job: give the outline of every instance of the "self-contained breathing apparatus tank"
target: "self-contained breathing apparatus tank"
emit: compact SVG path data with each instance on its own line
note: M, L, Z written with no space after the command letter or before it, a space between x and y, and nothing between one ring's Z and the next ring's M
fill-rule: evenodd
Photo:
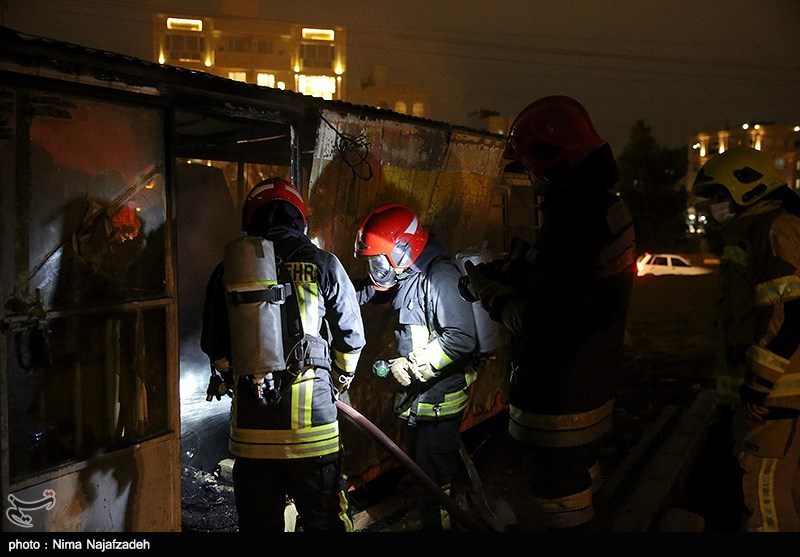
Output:
M281 315L281 305L291 293L291 284L279 284L274 247L272 241L256 236L243 236L228 243L225 250L224 282L230 329L232 366L236 383L244 376L250 376L257 397L268 403L275 401L280 397L279 374L287 368L284 352Z
M500 348L502 341L500 325L495 321L491 319L488 313L483 307L479 301L472 301L472 308L475 321L479 353L484 356ZM485 245L481 249L471 248L461 251L453 257L462 275L466 277L465 262L470 261L477 266L480 263L488 263L490 260L490 255Z

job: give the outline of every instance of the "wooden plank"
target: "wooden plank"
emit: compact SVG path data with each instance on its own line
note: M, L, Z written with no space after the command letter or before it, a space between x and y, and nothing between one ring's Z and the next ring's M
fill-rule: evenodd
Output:
M690 409L684 414L650 461L639 478L629 500L616 512L610 531L621 532L646 532L652 530L659 515L669 504L669 499L676 481L690 464L699 444L705 437L708 426L717 410L716 393L710 389L700 393Z

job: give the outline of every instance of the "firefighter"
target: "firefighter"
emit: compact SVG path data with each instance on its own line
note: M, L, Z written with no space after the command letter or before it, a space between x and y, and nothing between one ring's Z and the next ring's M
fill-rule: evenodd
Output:
M353 285L336 255L317 248L307 236L307 210L300 193L290 182L274 177L257 184L247 195L242 212L243 239L228 244L224 260L217 266L209 280L205 303L201 347L212 363L212 378L208 399L225 392L221 380L232 386L232 398L229 449L235 458L233 477L239 531L285 531L284 512L288 501L294 502L301 531L354 531L344 480L336 399L352 382L365 338L360 310Z
M368 260L370 282L357 285L360 303L391 303L397 356L389 361L392 376L400 386L395 399L395 412L410 427L411 453L417 465L450 496L453 480L460 472L461 422L468 400L468 388L477 376L470 357L476 352L477 339L472 306L458 295L459 268L438 239L422 226L415 212L400 203L378 206L365 219L358 230L355 245L355 257ZM421 497L420 516L423 531L446 531L451 529L450 518L446 510L426 491Z
M611 430L616 393L620 380L627 316L635 269L635 238L632 219L624 201L612 191L619 174L611 147L597 132L584 106L567 96L550 96L534 101L518 114L508 133L505 157L523 165L541 202L542 225L533 244L514 238L505 258L477 265L466 262L469 289L495 320L505 325L510 334L511 370L509 386L509 433L518 443L531 468L530 487L546 529L596 529L594 491L600 484L598 452L600 438Z
M717 323L725 347L717 380L717 391L722 404L732 409L734 453L743 473L741 484L745 513L742 529L746 531L797 532L800 528L800 430L800 225L800 199L778 172L770 156L750 147L734 147L712 158L702 167L695 180L691 193L701 200L696 206L697 210L708 214L724 240L720 269L721 281Z

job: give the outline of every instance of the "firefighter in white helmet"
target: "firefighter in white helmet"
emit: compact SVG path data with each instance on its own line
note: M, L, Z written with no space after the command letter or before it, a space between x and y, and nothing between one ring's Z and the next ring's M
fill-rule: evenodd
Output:
M504 324L511 334L512 363L509 398L509 431L530 463L532 492L548 530L591 529L596 521L593 491L599 484L598 454L600 438L611 430L616 393L620 380L627 314L635 270L635 239L632 218L623 200L612 191L619 174L610 145L598 134L584 106L566 95L539 98L520 112L508 133L506 157L522 164L542 202L543 223L532 246L522 240L512 241L507 258L489 264L465 265L472 289L492 318Z
M800 370L800 198L777 171L771 156L751 147L734 147L710 159L698 173L691 192L700 201L695 205L721 233L724 243L720 267L721 283L717 322L725 347L717 377L717 389L721 402L732 409L732 422L735 445L734 452L743 472L741 483L745 515L741 527L746 531L796 532L800 530Z
M395 399L395 413L410 426L412 456L418 466L450 496L454 480L461 470L461 443L460 430L463 414L468 402L468 388L477 377L472 358L477 348L476 328L472 305L461 298L458 292L459 268L438 239L423 226L415 212L405 205L393 203L377 207L364 219L358 231L355 244L355 257L368 261L370 284L357 284L360 303L390 303L392 311L397 357L390 359L390 372L400 386ZM451 530L450 515L428 492L422 492L419 509L423 532Z
M227 245L225 257L213 273L208 283L201 344L213 366L233 387L229 449L235 457L233 476L239 531L284 531L284 512L287 499L294 502L301 531L354 531L342 471L342 455L335 400L351 383L365 339L359 304L351 281L336 256L315 246L307 236L307 210L300 193L292 184L278 177L259 182L249 193L244 204L242 228L246 236Z

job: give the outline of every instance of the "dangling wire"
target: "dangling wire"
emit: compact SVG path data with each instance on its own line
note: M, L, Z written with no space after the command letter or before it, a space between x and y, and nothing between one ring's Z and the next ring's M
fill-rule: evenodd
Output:
M363 180L370 180L373 175L371 164L369 162L369 157L371 145L364 130L356 137L346 135L341 132L325 118L321 116L321 119L334 131L338 137L336 145L336 149L342 159L350 168L354 176ZM358 169L365 165L368 172L362 174Z

